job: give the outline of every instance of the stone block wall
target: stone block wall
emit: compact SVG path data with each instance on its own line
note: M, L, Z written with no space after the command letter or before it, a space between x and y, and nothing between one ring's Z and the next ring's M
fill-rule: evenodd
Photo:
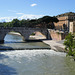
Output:
M54 23L54 24L56 28L56 29L60 29L63 28L63 24L67 25L68 27L68 16L64 16L60 17L57 17L59 21L60 22Z
M69 32L74 33L75 33L75 21L71 22L70 21L70 25Z
M4 41L4 39L6 35L7 34L12 31L18 32L19 33L23 36L23 40L29 40L29 36L34 32L38 32L36 31L40 32L46 36L47 39L47 29L43 28L31 28L19 27L11 27L3 28L5 27L0 27L0 41Z
M49 31L52 41L53 40L59 41L65 39L65 38L68 33L63 33L62 31L54 30L49 29L48 31Z

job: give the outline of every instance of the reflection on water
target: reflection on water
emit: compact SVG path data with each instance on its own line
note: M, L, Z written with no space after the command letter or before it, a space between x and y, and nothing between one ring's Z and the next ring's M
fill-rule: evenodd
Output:
M1 60L8 59L9 57L3 54L0 54L0 75L17 75L16 69L13 68L8 65L4 64L5 63Z
M35 49L37 50L33 49L35 50L22 50L8 51L4 51L2 52L1 50L0 55L0 75L75 75L75 63L72 58L71 60L70 57L66 57L66 53L56 52L52 50L46 50L48 49L43 50L39 49L41 50ZM13 43L17 40L15 40L13 36L11 35L9 35L10 37L7 37L8 39L5 38L6 41L5 44L2 44L3 48L5 46L11 47L12 45L12 48L19 47L20 47L20 48L25 46L26 48L26 46L33 47L33 46L36 47L46 47L48 46L41 43L40 44L39 46L39 42L35 43L31 42L33 43L28 43L26 44L22 42L19 43ZM16 41L21 41L22 41L22 39L18 37L14 37L19 40ZM13 39L14 39L14 42L13 42L12 38ZM10 39L11 36L12 39ZM7 42L8 41L10 42Z
M21 36L19 35L17 35L7 34L4 40L5 40L5 43L0 46L4 46L0 48L3 49L3 48L6 49L4 48L9 49L32 49L43 48L47 49L51 47L50 46L45 44L46 43L40 42L26 42L26 43L23 41Z
M5 39L5 43L8 42L23 42L22 37L23 36L12 34L8 34L6 35L4 41Z

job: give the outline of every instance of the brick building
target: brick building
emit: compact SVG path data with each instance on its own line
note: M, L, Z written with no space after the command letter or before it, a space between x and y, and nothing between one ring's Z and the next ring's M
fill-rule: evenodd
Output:
M56 29L61 30L65 30L71 32L75 32L75 13L71 12L69 12L67 13L62 14L55 16L58 18L59 22L58 23L54 23L56 28Z

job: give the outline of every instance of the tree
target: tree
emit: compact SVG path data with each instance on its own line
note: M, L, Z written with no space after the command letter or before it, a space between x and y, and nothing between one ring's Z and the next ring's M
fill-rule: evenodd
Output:
M23 19L21 20L20 21L20 26L25 27L26 25L27 20Z
M35 28L38 23L38 20L37 19L33 19L29 21L31 27L33 28L34 27Z
M38 19L38 22L42 24L43 27L51 28L52 29L56 27L54 25L53 22L58 22L59 20L55 17L45 16L43 17Z
M55 17L53 17L52 22L56 22L56 23L60 21Z
M17 19L13 19L11 23L13 26L14 27L19 27L20 25L20 21Z
M75 58L75 38L74 40L75 35L74 35L70 33L66 36L64 43L66 52L67 50L68 52L69 57L70 56L74 56Z
M51 28L52 29L56 27L54 26L53 22L58 22L58 19L56 17L44 16L44 17L37 19L30 19L32 20L26 19L28 20L22 19L23 20L14 19L10 22L6 22L0 23L0 27L29 27L33 28L37 27L46 28Z

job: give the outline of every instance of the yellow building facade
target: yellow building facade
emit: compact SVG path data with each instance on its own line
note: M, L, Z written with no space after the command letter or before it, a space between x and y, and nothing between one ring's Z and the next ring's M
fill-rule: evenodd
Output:
M71 32L75 32L75 13L71 12L67 12L69 13L66 13L59 15L56 16L59 21L60 22L54 23L56 29L59 30L63 30L65 26L65 30Z

